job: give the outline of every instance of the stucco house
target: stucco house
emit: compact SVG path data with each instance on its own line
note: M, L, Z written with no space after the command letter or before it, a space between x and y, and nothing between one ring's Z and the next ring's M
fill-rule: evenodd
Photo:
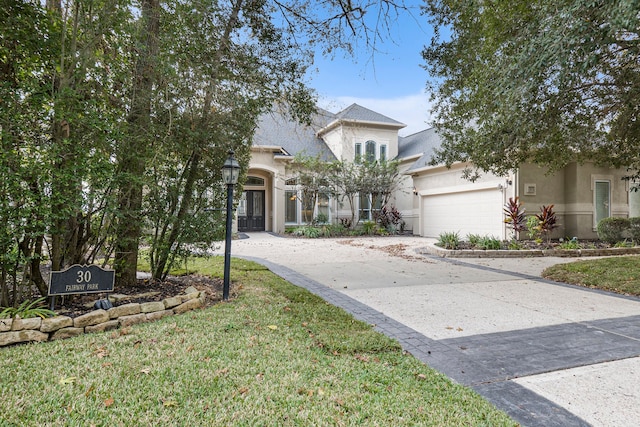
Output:
M396 159L400 162L401 184L390 201L403 215L406 229L419 236L436 237L443 232L458 232L463 239L469 233L493 236L504 240L511 236L504 222L503 207L510 197L519 196L528 214L539 213L539 206L553 204L558 217L559 228L555 232L556 237L596 238L595 228L598 220L610 216L640 216L640 194L630 191L628 181L621 180L626 170L605 168L589 164L571 164L553 175L547 175L545 170L527 163L508 176L485 174L473 182L463 178L462 170L469 165L457 164L450 168L429 165L430 158L442 141L433 128L404 137L398 135L403 123L358 105L354 104L335 114L320 109L309 125L299 124L276 112L263 115L254 137L247 179L237 211L237 226L239 231L266 231L283 232L286 226L303 224L302 207L298 195L299 188L287 169L287 164L298 154L317 157L327 161L338 159L352 161L358 156L380 159ZM321 195L312 215L322 214L332 221L346 215L349 208L328 195ZM362 199L359 208L362 218L371 212L367 201Z

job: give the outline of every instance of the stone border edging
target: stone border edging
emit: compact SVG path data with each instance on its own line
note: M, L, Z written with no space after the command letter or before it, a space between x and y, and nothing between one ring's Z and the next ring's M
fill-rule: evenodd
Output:
M140 303L130 303L113 307L107 310L97 309L74 318L66 316L57 316L49 318L18 318L0 319L0 347L27 342L42 342L68 338L87 333L107 331L140 323L154 321L167 316L181 314L204 306L206 301L205 293L190 286L182 294L159 301Z
M535 257L582 257L605 256L628 255L635 255L640 254L640 247L622 248L584 249L565 250L561 249L535 250L454 250L444 249L434 245L430 245L417 251L422 254L427 253L445 258L449 257L454 258L512 258Z

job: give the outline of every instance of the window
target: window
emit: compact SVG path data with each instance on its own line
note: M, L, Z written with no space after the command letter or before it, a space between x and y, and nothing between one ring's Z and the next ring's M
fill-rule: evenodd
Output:
M316 212L316 218L320 219L324 222L329 222L330 216L330 196L325 193L319 193L318 198Z
M298 217L297 213L298 209L297 198L297 191L293 190L285 190L285 223L298 223Z
M246 182L245 181L245 186L264 186L265 182L263 178L252 176L248 176Z
M382 208L382 197L375 197L375 201L372 209L371 202L374 198L371 193L360 193L359 198L359 204L360 220L374 220L374 213L378 211Z
M357 143L355 144L354 153L354 162L359 163L360 163L362 156L362 145L361 143Z
M365 160L368 162L374 162L376 159L376 144L374 141L370 140L365 143Z
M386 161L387 159L387 145L383 144L381 145L380 146L380 151L379 160L382 161Z
M371 208L369 194L364 193L360 193L359 199L360 215L360 219L363 220L369 220L371 216Z
M594 227L596 227L599 221L610 216L611 215L610 208L610 181L596 180L594 187Z

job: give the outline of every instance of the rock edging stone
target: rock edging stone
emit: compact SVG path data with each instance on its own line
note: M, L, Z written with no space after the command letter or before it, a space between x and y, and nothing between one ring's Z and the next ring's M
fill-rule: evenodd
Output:
M154 321L167 316L179 314L203 307L206 301L205 293L199 291L193 287L188 287L183 294L167 298L161 301L142 303L130 303L114 307L108 310L98 309L72 319L67 316L58 316L42 319L38 317L25 319L18 318L10 319L0 319L0 347L29 342L41 342L74 337L86 333L101 332L145 322Z

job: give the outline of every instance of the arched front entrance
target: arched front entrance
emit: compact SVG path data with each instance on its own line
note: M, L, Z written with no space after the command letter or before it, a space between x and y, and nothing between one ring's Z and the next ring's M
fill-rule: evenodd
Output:
M260 177L253 176L249 176L237 208L238 226L238 232L265 231L266 214L265 179Z

